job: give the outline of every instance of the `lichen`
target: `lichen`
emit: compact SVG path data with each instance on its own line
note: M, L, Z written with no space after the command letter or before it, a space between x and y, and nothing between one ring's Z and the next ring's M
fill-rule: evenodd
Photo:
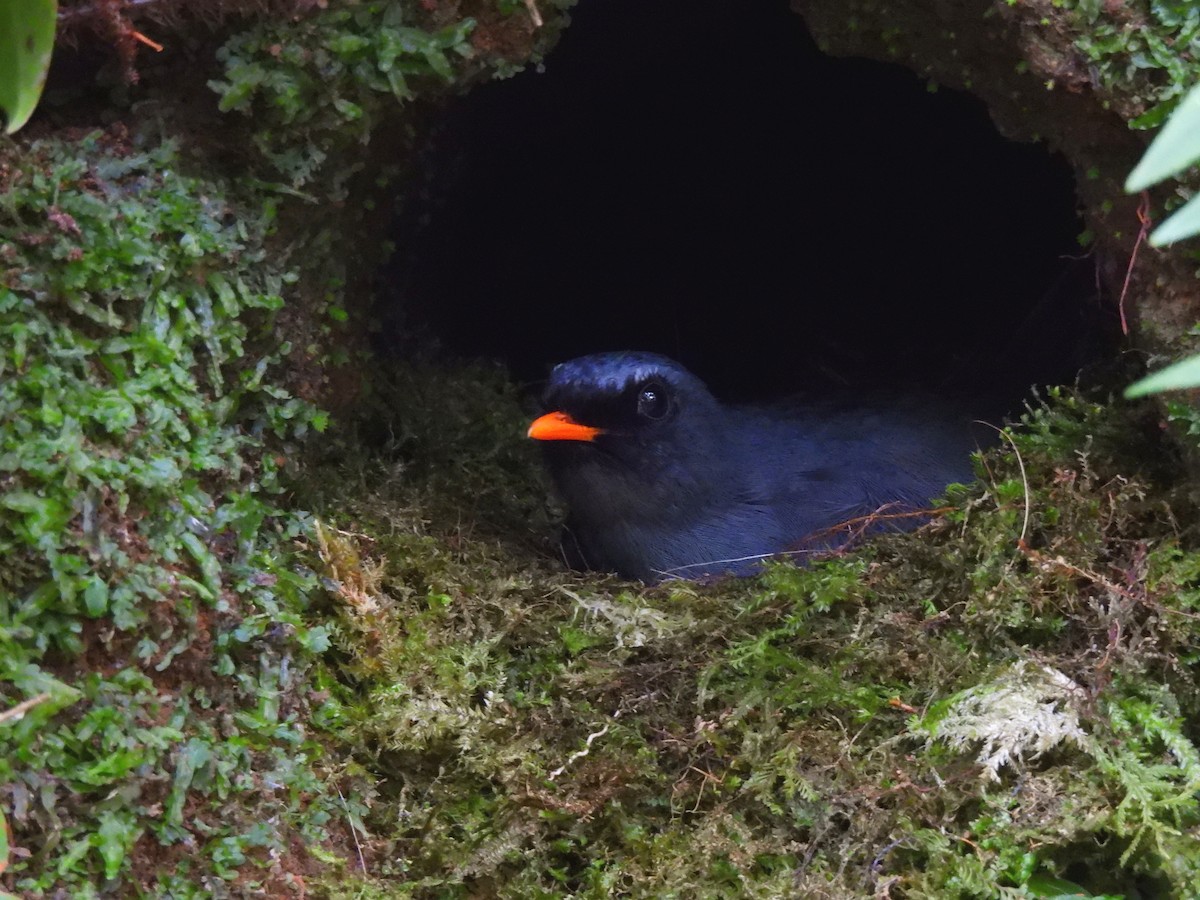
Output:
M1081 727L1074 703L1084 691L1060 672L1043 667L1031 667L1028 660L1019 660L990 683L976 685L945 701L923 718L918 730L961 751L973 745L980 747L976 761L982 768L984 776L995 782L1000 781L999 771L1006 766L1023 767L1027 757L1035 758L1065 743L1088 748L1091 741Z

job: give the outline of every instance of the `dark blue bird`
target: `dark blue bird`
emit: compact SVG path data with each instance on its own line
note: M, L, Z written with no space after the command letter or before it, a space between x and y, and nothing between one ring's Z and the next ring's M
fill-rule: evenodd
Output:
M619 352L586 356L555 366L542 399L548 412L532 423L528 435L543 442L550 472L569 507L567 543L584 566L649 581L753 572L763 559L788 551L802 555L841 546L862 532L912 527L925 520L918 513L950 483L973 478L970 454L974 446L966 420L911 404L846 409L827 403L777 409L727 406L716 400L703 383L676 362L651 352Z

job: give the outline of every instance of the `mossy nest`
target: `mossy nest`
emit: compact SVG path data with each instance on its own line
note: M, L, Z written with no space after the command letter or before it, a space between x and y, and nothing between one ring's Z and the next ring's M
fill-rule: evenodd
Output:
M323 464L308 502L322 521L312 548L326 574L334 648L324 667L324 685L337 702L327 724L345 761L340 779L361 853L327 882L333 896L812 896L817 897L1190 896L1200 889L1196 852L1200 759L1195 751L1197 578L1192 499L1177 490L1178 456L1143 408L1102 406L1067 392L1055 393L979 461L979 483L951 488L942 518L915 534L887 536L858 551L801 568L780 562L753 579L649 586L565 570L556 553L556 510L522 426L528 417L514 391L495 370L406 368L380 393L371 429L387 437L372 450L344 447Z

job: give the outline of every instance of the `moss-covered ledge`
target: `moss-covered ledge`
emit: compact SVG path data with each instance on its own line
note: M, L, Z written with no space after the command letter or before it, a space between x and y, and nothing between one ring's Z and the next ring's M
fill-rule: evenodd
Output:
M646 587L562 571L549 540L554 509L540 505L535 464L519 434L523 411L492 372L416 368L394 382L378 415L409 434L383 454L343 453L307 502L329 520L318 549L331 589L337 722L354 767L373 774L361 828L364 868L332 891L335 896L780 896L833 897L1192 896L1200 886L1195 850L1200 822L1196 647L1200 561L1192 537L1196 514L1149 410L1114 410L1072 396L1057 397L981 464L982 484L952 490L939 525L801 570L781 563L756 580Z

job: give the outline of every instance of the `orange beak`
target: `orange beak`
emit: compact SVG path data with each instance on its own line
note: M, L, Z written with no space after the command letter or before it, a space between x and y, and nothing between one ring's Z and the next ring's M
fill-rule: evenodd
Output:
M545 414L534 421L530 426L528 432L528 437L539 440L558 440L591 441L604 430L578 423L565 413L556 411Z

